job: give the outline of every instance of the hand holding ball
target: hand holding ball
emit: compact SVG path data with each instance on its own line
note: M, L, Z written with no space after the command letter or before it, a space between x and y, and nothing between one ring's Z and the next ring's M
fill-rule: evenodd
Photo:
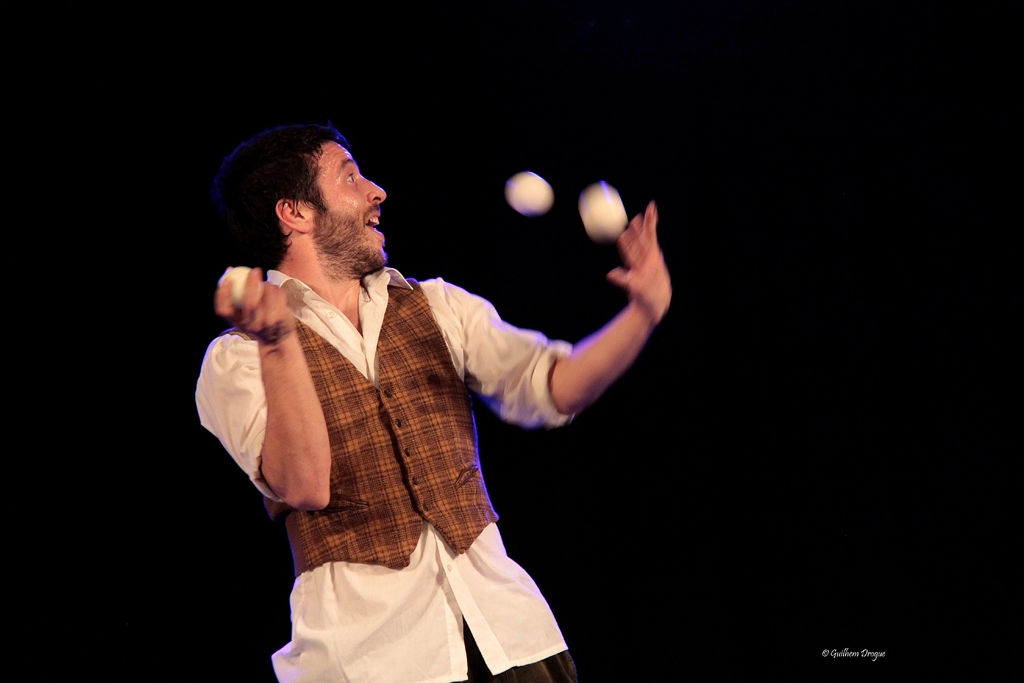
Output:
M233 305L237 309L242 308L246 282L251 269L245 266L232 268L223 275L218 282L218 286L227 281L231 283L231 296Z
M605 182L601 181L586 187L580 195L578 206L581 217L588 235L594 242L601 244L609 244L614 243L624 230L628 222L627 216L619 194L616 189Z
M553 205L554 195L551 186L541 177L531 172L525 171L514 175L506 182L505 195L508 204L519 213L525 216L534 217L547 213Z
M263 345L276 346L295 330L295 319L287 307L287 294L273 284L262 279L263 270L257 268L238 267L229 269L220 278L214 300L214 311L236 329L249 335Z

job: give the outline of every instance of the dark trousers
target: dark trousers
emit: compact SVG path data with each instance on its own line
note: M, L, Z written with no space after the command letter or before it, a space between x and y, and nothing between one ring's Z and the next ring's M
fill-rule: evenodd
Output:
M469 683L578 683L574 662L567 650L534 663L512 668L496 675L492 675L486 665L467 624L463 621L463 630L467 651Z

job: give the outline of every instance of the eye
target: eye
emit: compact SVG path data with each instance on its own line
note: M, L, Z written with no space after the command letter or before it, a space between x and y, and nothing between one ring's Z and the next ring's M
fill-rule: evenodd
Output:
M350 182L355 182L355 178L354 174L351 173L346 176L346 180Z

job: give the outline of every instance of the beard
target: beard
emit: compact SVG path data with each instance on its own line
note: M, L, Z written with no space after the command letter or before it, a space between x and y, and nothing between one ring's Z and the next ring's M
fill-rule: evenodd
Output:
M312 232L313 242L321 265L326 275L332 280L341 281L353 279L359 279L384 267L387 262L387 255L382 245L378 246L375 232L366 226L370 213L365 217L346 216L340 212L332 210L326 214L319 214Z

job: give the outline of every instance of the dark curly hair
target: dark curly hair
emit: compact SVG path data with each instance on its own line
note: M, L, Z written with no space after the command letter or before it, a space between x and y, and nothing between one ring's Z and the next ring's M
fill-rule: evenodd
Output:
M326 142L334 142L351 151L349 143L330 122L324 125L310 124L281 126L265 130L237 147L222 163L212 185L211 196L231 232L264 269L278 267L287 250L287 237L280 229L276 211L279 199L291 199L308 203L321 213L328 211L318 184L319 161L322 147Z

